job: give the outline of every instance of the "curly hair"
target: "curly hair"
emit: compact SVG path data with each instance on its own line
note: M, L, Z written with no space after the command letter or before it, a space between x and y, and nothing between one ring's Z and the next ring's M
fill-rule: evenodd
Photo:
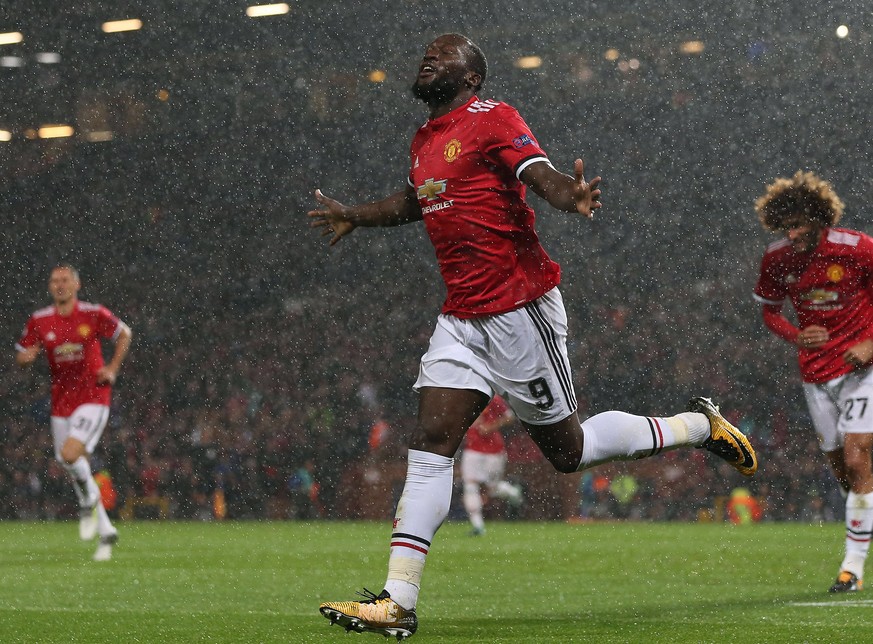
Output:
M763 228L772 231L784 230L787 219L800 214L812 223L825 227L836 225L843 214L844 204L835 192L831 184L811 172L797 171L791 179L780 177L767 187L765 193L755 201L755 209Z

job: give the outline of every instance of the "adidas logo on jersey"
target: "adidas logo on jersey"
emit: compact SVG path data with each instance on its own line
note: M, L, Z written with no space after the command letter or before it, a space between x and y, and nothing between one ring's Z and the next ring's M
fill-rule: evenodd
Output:
M489 99L484 101L476 101L471 104L466 110L473 113L488 112L500 103Z

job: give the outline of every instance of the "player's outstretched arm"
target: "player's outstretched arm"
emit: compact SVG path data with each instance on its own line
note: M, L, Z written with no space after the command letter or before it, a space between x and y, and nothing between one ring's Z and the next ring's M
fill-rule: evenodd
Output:
M577 212L589 218L593 217L594 210L601 207L600 197L601 193L599 186L602 178L598 176L588 182L584 179L584 165L582 159L576 159L574 163L574 176L567 175L556 170L546 162L533 163L521 173L521 180L537 194L548 201L554 208L567 212Z
M408 188L376 202L354 206L346 206L316 190L315 198L323 208L310 211L306 214L311 218L310 227L322 229L322 236L332 235L329 245L334 245L343 237L358 227L392 226L401 225L421 220L422 214L413 188Z

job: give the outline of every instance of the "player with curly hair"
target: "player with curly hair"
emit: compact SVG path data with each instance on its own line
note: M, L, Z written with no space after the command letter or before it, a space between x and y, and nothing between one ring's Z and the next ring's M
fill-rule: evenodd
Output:
M845 207L831 185L813 173L799 171L790 178L778 178L766 188L765 193L755 201L755 208L763 228L786 235L766 248L754 297L761 303L764 322L773 333L796 345L806 401L819 441L846 496L846 552L836 581L829 592L851 592L861 590L864 566L873 530L873 468L870 461L873 450L873 251L873 238L859 231L836 227ZM797 326L782 313L782 303L788 297L796 311Z

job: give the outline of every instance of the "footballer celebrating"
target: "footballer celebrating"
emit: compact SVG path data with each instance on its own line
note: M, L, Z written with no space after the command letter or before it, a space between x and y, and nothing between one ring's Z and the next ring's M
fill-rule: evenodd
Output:
M99 489L92 474L89 458L98 443L108 420L111 391L121 365L131 345L131 329L103 306L80 301L78 295L81 285L78 273L71 265L60 265L51 270L48 288L54 304L32 313L16 346L16 363L22 367L29 367L43 350L49 363L51 378L51 427L55 456L71 477L80 508L80 538L86 541L98 536L98 546L93 558L97 561L110 560L117 534L102 504ZM111 338L116 344L110 361L104 365L101 343L102 338Z
M764 254L754 296L762 305L763 321L773 333L795 345L808 408L819 443L846 495L846 532L844 560L830 592L851 592L860 590L873 527L873 469L870 462L873 449L873 323L873 238L857 231L836 227L845 207L830 184L810 172L797 172L792 178L777 178L754 203L763 228L785 234L784 238L769 245ZM797 327L781 312L784 299L789 299L797 315Z
M705 446L748 476L755 472L758 462L746 437L726 421L708 398L693 398L689 411L670 417L643 417L612 410L580 422L566 346L567 320L559 287L560 269L543 248L534 229L535 215L524 199L528 187L558 210L589 218L600 205L600 177L585 181L582 159L575 159L573 176L557 171L519 113L506 103L478 98L488 68L481 49L464 35L446 33L427 45L412 92L429 107L430 117L412 139L406 189L378 201L349 207L316 191L315 196L321 207L308 213L312 223L335 243L359 227L391 226L424 221L448 292L414 386L419 394L418 420L408 453L406 482L396 510L390 542L387 580L381 593L366 593L363 601L327 602L319 606L323 616L349 630L407 638L417 630L416 606L425 562L434 536L449 511L453 479L453 459L465 434L493 396L501 395L555 469L568 473L614 460L643 458L680 446Z

